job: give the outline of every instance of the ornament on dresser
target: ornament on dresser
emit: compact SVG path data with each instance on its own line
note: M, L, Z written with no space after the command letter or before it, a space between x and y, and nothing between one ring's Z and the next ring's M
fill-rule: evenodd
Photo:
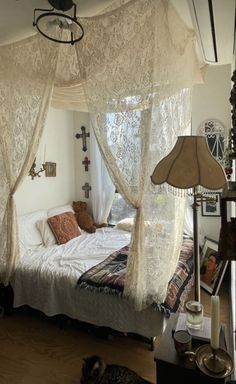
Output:
M88 182L87 182L82 186L82 190L83 189L85 194L85 198L89 198L89 193L91 190L92 189Z
M87 145L86 138L91 136L89 132L86 132L86 128L83 126L81 126L81 131L82 133L80 134L78 133L74 136L78 139L82 138L82 149L85 153L87 150Z
M90 165L90 161L87 156L85 156L83 161L82 162L83 166L84 165L86 173L88 170L88 166Z

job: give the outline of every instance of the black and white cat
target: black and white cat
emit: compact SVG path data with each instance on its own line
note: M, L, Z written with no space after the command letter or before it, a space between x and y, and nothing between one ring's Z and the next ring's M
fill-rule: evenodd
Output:
M151 384L150 382L144 379L130 369L126 367L117 365L107 365L103 360L103 359L98 356L92 356L84 359L82 369L82 375L81 379L80 384Z

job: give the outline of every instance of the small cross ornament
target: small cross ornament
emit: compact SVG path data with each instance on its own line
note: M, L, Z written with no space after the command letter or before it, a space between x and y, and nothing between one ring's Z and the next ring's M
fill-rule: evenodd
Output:
M74 136L78 139L82 138L82 149L85 153L87 151L87 147L86 138L89 137L90 137L90 133L88 131L86 134L86 129L83 125L81 128L82 133L80 134L78 134L78 133Z
M87 156L86 156L82 162L82 163L85 167L85 171L88 171L88 166L90 165L90 161Z
M90 184L86 182L83 186L82 189L84 190L85 194L85 198L89 198L89 191L92 189L90 185L88 185Z

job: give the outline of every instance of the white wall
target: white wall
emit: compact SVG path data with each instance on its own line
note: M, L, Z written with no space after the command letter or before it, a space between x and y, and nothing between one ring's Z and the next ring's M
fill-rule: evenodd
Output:
M196 85L193 90L192 126L193 134L197 134L198 128L203 121L207 119L216 119L221 121L228 132L231 126L231 116L229 99L231 88L231 65L224 65L222 66L209 66L205 78L205 83L200 85ZM220 217L202 217L200 211L199 216L199 221L204 234L210 238L217 241L219 240L220 221Z
M32 181L30 176L27 176L16 193L16 200L17 210L19 214L26 213L42 208L49 208L65 204L71 202L75 196L75 183L74 160L74 123L73 112L50 108L47 118L46 124L38 152L36 157L37 161L37 171L44 160L44 151L46 147L46 161L51 162L56 162L56 177L46 177L43 172L40 177L36 177Z

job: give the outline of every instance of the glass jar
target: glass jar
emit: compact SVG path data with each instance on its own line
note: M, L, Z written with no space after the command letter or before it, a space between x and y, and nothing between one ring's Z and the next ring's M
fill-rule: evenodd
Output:
M185 306L186 310L186 326L191 329L195 329L196 330L201 329L202 324L203 320L203 307L201 303L196 301L188 301Z

